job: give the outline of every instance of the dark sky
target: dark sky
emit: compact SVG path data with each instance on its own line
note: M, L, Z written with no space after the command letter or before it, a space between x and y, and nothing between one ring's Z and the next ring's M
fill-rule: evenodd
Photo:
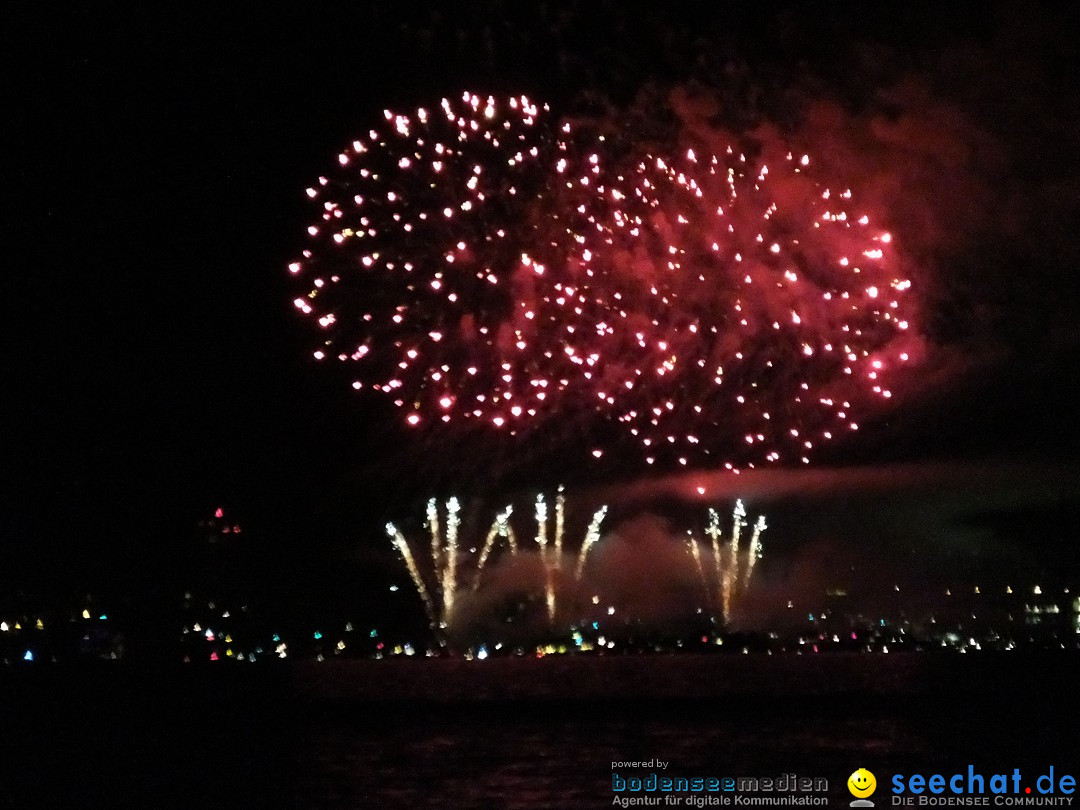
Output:
M1077 244L1076 20L1037 6L992 4L968 15L912 4L870 11L866 4L694 4L632 17L622 3L540 3L523 12L514 3L480 2L441 12L432 5L362 3L280 12L266 5L196 5L172 12L94 4L0 12L0 56L8 146L3 155L3 372L0 456L0 581L84 585L153 572L163 550L188 536L199 515L224 504L287 558L348 546L396 506L423 494L378 406L360 404L341 381L308 363L306 332L293 313L285 265L299 249L309 212L302 190L386 106L407 106L466 88L521 91L571 106L595 95L626 104L649 82L662 87L693 80L735 84L756 109L735 110L736 119L782 109L792 87L803 100L815 87L857 116L878 90L914 74L990 134L1001 150L1000 172L976 205L995 205L1011 196L1037 209L1038 234L1001 230L983 249L940 250L954 266L932 302L936 338L952 353L974 359L959 383L946 379L921 401L823 459L826 464L932 459L1077 460L1076 395ZM982 89L962 76L992 71ZM724 65L746 68L725 80Z

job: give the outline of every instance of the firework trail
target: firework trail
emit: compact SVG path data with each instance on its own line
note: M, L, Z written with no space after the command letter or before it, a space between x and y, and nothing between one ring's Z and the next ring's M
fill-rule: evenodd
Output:
M445 521L441 520L438 502L433 498L427 502L425 524L430 535L430 584L421 571L407 539L393 523L386 523L386 532L405 564L413 584L421 598L433 630L447 631L452 627L459 579L459 568L465 563L460 554L460 502L452 496L445 504ZM536 541L544 577L545 607L549 623L554 621L557 609L557 594L562 566L560 556L564 546L565 524L565 491L559 486L555 500L555 523L551 525L547 502L541 493L535 500ZM500 536L506 540L510 554L516 556L520 550L510 520L514 509L508 505L496 515L477 554L471 587L474 592L479 589L483 571ZM600 539L600 526L607 512L605 505L594 514L586 532L579 555L577 575L580 579L588 550Z
M556 519L554 545L554 565L557 570L561 570L561 563L563 539L565 524L565 504L564 487L559 485L556 500Z
M713 604L719 604L719 611L726 623L731 621L733 603L740 594L748 590L754 567L762 552L761 536L767 528L765 516L758 516L745 555L745 563L740 548L741 531L746 525L746 510L742 501L737 499L732 515L732 529L730 539L727 543L721 544L723 533L719 514L714 508L709 508L706 534L710 539L714 565L711 584L704 565L698 541L691 535L687 542L708 601Z
M553 621L556 607L553 564L549 558L547 521L548 517L547 505L541 493L536 498L535 515L537 526L536 542L539 546L541 562L544 570L545 586L545 600L549 622ZM561 491L557 498L562 498Z
M688 538L687 543L694 561L697 572L701 581L703 590L708 594L708 585L705 572L702 561L699 544L696 538L691 535Z
M452 497L446 502L445 509L447 515L445 537L441 529L437 501L433 498L428 501L426 509L426 522L431 538L430 545L434 586L429 590L406 539L393 523L386 523L386 531L396 549L403 558L413 583L421 597L433 629L444 630L451 624L457 587L458 541L460 503L457 498Z
M746 512L742 500L737 500L733 513L731 538L728 548L728 553L724 569L723 592L723 614L727 619L730 615L732 596L737 584L739 564L739 549L741 533L746 524Z
M497 515L485 539L477 565L473 587L474 591L478 590L480 584L482 572L497 539L501 537L506 539L511 555L517 555L517 544L515 535L509 521L512 511L512 506L508 506Z
M586 532L585 538L580 550L576 567L575 576L577 580L581 580L589 551L600 539L600 528L609 508L605 505L595 512Z
M718 513L714 508L709 508L708 513L708 525L706 531L707 536L710 538L715 572L714 581L718 588L722 587L721 583L725 582L725 577L721 554L720 539L722 533L720 525L720 518Z
M436 571L440 571L444 568L442 559L443 555L439 516L437 503L435 499L430 499L427 504L426 511L427 524L430 534L431 556L432 562Z
M767 526L765 515L760 515L754 525L748 550L747 562L743 576L742 588L747 590L755 566L762 553L761 534L766 530Z
M436 627L438 620L434 604L406 540L393 523L386 523L386 530L395 548L401 555L406 565L410 577L422 600L431 626Z
M356 364L354 387L389 396L409 427L470 423L515 436L560 419L590 416L615 424L640 445L644 461L687 464L692 457L733 469L777 462L808 462L815 447L857 427L856 414L872 412L893 395L885 380L914 353L913 304L889 233L875 226L847 188L832 189L813 177L810 157L793 153L748 156L733 145L714 154L685 149L673 156L571 127L525 97L498 99L469 94L405 116L386 111L384 123L340 153L338 167L307 190L321 211L302 257L288 266L306 290L293 304L320 326L315 358Z
M448 625L452 616L457 587L457 550L458 532L460 524L459 513L459 501L455 498L450 498L447 504L447 523L445 553L442 569L441 587L444 609L444 623ZM433 543L436 536L433 528Z

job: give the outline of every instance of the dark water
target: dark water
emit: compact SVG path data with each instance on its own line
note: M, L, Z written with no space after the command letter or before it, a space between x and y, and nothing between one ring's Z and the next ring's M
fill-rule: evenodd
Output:
M893 772L954 773L972 764L982 772L1080 772L1080 701L1076 694L1080 663L1075 657L822 656L811 658L738 656L709 658L518 659L482 662L440 661L361 662L269 668L192 669L158 672L127 669L10 671L0 674L0 807L155 807L610 808L612 762L658 758L672 762L668 774L690 776L766 776L789 773L829 779L833 806L846 806L845 777L858 766L871 769L883 784Z

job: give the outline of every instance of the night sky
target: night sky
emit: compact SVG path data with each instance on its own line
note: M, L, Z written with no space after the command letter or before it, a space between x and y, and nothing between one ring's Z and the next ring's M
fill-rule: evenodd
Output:
M197 520L219 505L231 511L281 564L317 579L328 561L378 543L381 520L427 493L409 461L422 457L390 423L385 403L366 401L309 360L310 335L289 304L295 293L284 267L301 248L310 211L302 191L386 107L404 108L462 90L517 91L575 110L597 101L628 105L645 90L705 81L746 104L732 109L732 127L766 118L797 130L797 99L828 98L855 120L869 108L905 105L886 90L914 82L984 136L993 160L972 159L959 174L943 237L926 240L928 329L942 359L922 396L817 460L826 466L907 461L1078 463L1076 424L1079 278L1080 138L1077 19L1040 4L992 4L949 13L932 4L695 4L634 16L616 1L586 4L483 2L448 6L362 3L282 12L265 5L194 6L173 12L99 5L0 12L0 69L5 77L3 177L3 374L0 455L0 584L35 589L141 588L164 574L172 549L191 537ZM561 475L546 462L531 474L545 483ZM1061 525L1076 525L1066 502Z

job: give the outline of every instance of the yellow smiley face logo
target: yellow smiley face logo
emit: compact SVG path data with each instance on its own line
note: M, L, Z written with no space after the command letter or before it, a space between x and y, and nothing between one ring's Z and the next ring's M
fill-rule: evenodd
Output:
M864 768L860 768L854 772L850 776L847 783L850 793L857 798L866 798L873 794L876 788L876 778L872 773Z

